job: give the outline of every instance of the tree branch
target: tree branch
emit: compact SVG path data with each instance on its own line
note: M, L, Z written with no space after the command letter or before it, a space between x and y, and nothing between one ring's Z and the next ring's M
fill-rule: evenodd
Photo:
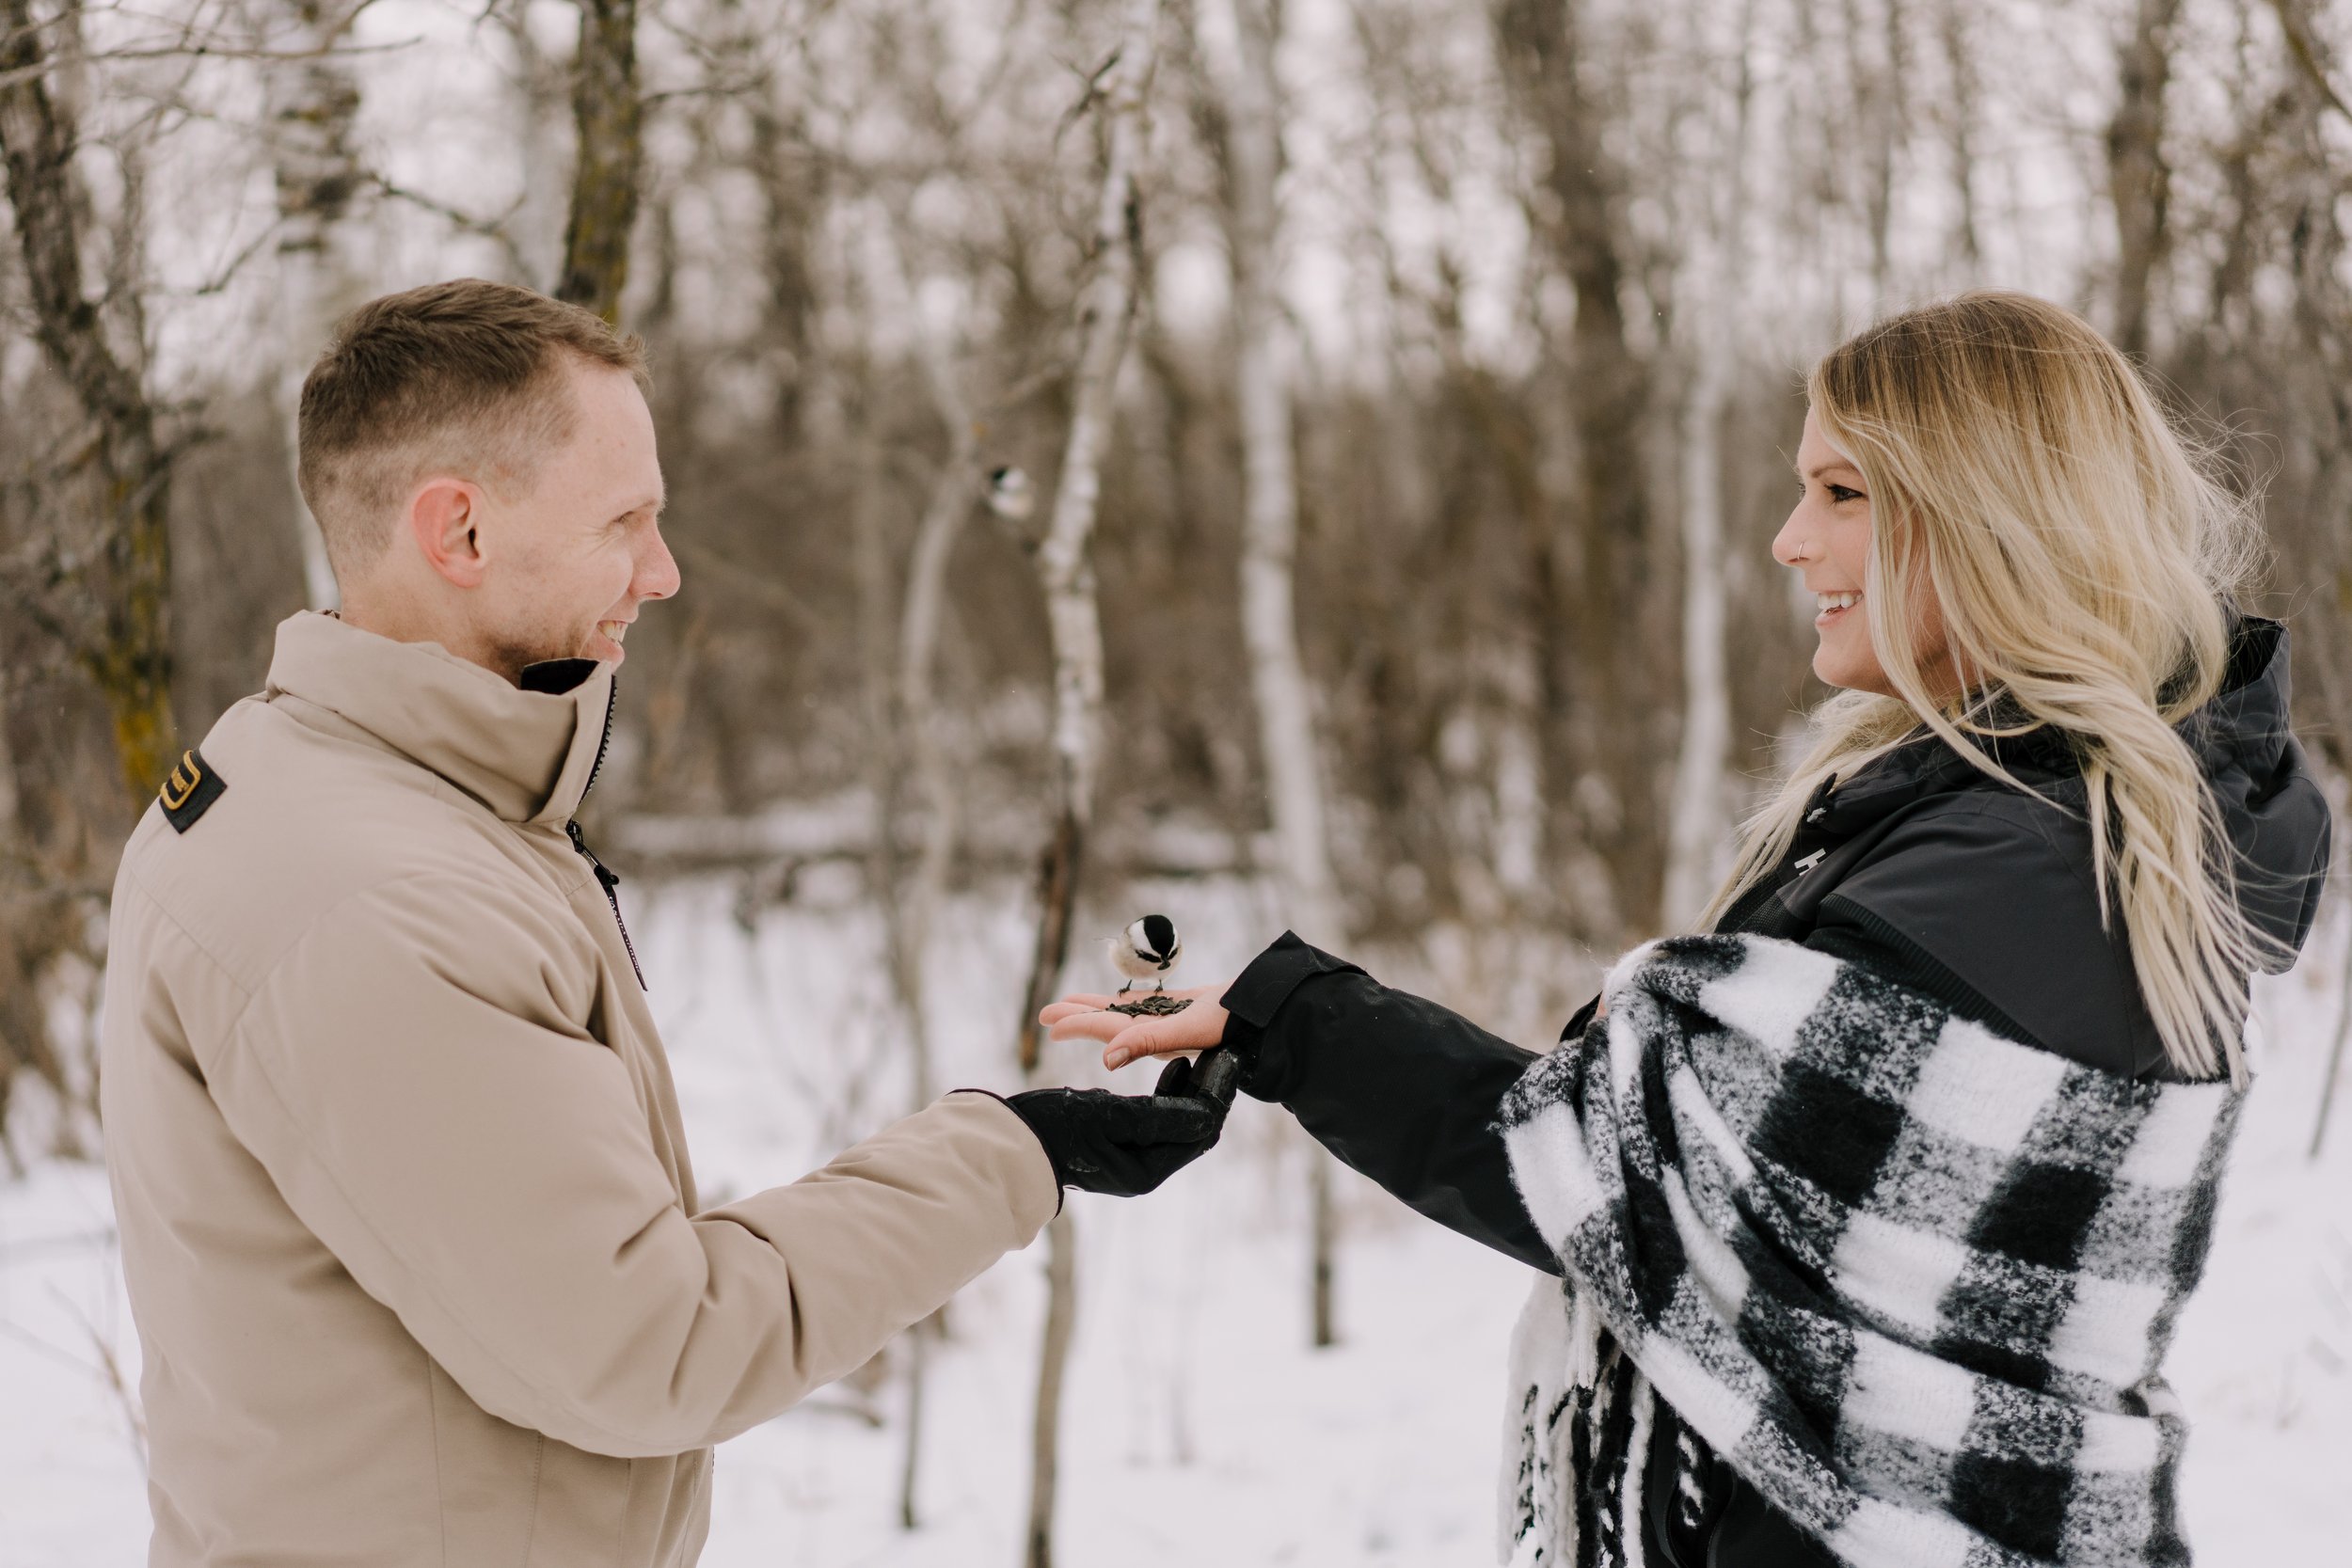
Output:
M2352 108L2330 83L2297 0L2271 0L2272 8L2280 22L2289 53L2328 104L2348 119L2352 119Z
M94 434L86 450L95 492L87 564L72 574L97 607L96 626L72 651L108 702L118 759L131 800L141 801L155 786L178 746L170 702L168 486L171 458L156 438L154 411L137 374L116 356L107 342L100 310L84 290L86 204L72 183L74 128L62 120L45 85L51 63L26 0L0 0L0 18L8 29L0 45L0 143L38 339L45 356L79 404Z

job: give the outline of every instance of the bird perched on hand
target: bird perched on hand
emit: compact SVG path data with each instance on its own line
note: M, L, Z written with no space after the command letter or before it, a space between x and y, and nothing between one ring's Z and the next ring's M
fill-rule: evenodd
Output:
M1175 966L1181 955L1181 941L1173 922L1165 915L1150 914L1129 923L1118 936L1108 939L1107 945L1112 963L1128 982L1118 994L1126 995L1136 982L1150 977L1156 981L1154 990L1164 990L1166 974Z

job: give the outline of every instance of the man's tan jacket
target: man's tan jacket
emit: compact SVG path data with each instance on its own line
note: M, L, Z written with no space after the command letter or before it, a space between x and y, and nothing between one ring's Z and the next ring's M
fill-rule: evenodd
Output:
M612 689L605 668L563 696L523 690L432 645L399 644L313 613L281 625L266 692L230 709L136 829L116 884L102 1055L103 1108L130 1297L143 1347L155 1565L668 1565L692 1562L707 1531L712 1444L770 1418L866 1358L1051 1217L1058 1192L1038 1139L994 1098L953 1094L790 1184L701 1212L666 1058L607 895L564 832L597 761Z

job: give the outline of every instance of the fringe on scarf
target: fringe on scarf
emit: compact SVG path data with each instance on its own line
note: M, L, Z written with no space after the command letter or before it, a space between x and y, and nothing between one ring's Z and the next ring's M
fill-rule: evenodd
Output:
M1498 1561L1515 1568L1647 1568L1642 1523L1647 1452L1655 1418L1655 1397L1648 1380L1610 1337L1585 1296L1559 1282L1546 1280L1533 1292L1514 1332L1509 1378L1520 1396L1506 1417L1503 1451L1518 1458L1504 1466L1500 1504Z

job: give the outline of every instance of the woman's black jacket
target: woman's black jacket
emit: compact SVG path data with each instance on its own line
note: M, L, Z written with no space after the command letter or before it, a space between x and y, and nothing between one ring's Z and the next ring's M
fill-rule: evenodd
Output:
M1716 928L1794 940L1920 990L1998 1032L2073 1059L2136 1076L2168 1072L2121 928L2103 930L2078 766L2064 740L2040 732L2002 744L2001 763L2047 800L2018 793L1929 736L1817 792L1783 863L1733 908ZM1334 1154L1426 1216L1547 1272L1560 1272L1517 1196L1494 1118L1501 1098L1534 1057L1431 1002L1380 986L1359 969L1286 934L1254 960L1226 991L1227 1040L1249 1060L1247 1092L1282 1104ZM2329 811L2289 729L2287 633L2274 622L2240 622L2224 690L2182 727L2198 750L2235 847L2240 902L2260 930L2281 943L2280 968L2308 937L2328 858ZM1646 1506L1650 1558L1677 1568L1801 1568L1832 1561L1669 1418L1655 1425ZM1692 1470L1706 1501L1676 1504L1677 1470ZM1587 1003L1562 1036L1581 1034L1594 1008Z

